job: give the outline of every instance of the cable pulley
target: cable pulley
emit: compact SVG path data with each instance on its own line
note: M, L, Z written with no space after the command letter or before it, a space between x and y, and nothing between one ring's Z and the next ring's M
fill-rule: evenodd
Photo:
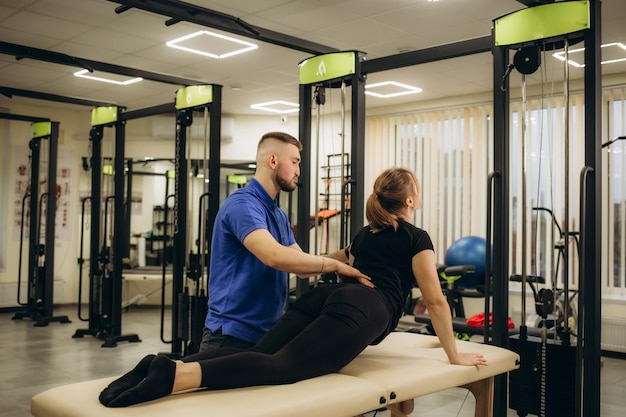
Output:
M532 74L540 67L541 63L541 49L537 46L533 45L523 47L516 52L514 56L514 65L516 70L523 74Z

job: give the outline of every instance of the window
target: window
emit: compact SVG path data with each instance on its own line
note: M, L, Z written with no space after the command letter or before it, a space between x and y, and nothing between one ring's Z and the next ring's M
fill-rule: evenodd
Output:
M545 277L550 286L562 289L567 275L570 289L577 289L579 260L577 255L580 223L580 172L584 165L584 94L569 94L569 111L566 115L564 99L560 96L527 99L525 110L520 100L511 102L510 167L511 248L510 263L511 273L521 273L523 244L522 237L522 178L526 177L526 273ZM424 206L416 215L415 224L429 231L435 243L438 261L442 262L446 250L455 240L468 235L485 236L487 178L493 167L493 134L489 117L492 111L492 105L478 105L368 118L366 130L366 153L368 170L365 189L370 189L376 174L391 166L403 166L413 170L422 184ZM626 297L626 139L614 139L626 136L626 87L604 91L604 98L607 108L602 152L603 246L601 263L603 292L609 296ZM566 226L569 233L567 274L563 261L563 233ZM569 169L566 170L566 146L569 151ZM569 117L569 127L564 125Z
M602 140L603 183L602 187L603 199L602 205L603 211L603 247L607 249L602 251L602 268L603 284L608 294L626 296L626 236L625 232L626 196L626 140L620 139L626 135L626 92L624 88L608 90L605 94L607 103L608 122L607 137Z
M492 140L488 106L473 106L389 117L368 119L366 153L370 159L367 164L369 172L378 173L391 166L403 166L414 171L422 186L423 209L416 212L415 224L429 231L435 245L438 261L442 262L446 250L455 240L468 235L485 236L486 230L485 216L487 177L492 168ZM382 158L384 146L391 150L392 155Z

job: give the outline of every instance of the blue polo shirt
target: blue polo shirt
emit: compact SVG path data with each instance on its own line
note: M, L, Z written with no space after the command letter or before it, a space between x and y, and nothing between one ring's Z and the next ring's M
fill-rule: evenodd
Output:
M208 313L204 325L215 333L221 326L223 333L255 344L283 314L288 293L288 273L268 267L261 262L242 244L245 237L254 230L265 229L280 243L285 246L291 246L296 242L286 215L270 197L258 181L253 178L245 187L237 190L228 197L217 214L212 237L209 276Z

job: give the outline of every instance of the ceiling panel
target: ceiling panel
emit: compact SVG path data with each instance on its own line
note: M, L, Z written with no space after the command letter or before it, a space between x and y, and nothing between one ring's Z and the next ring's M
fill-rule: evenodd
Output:
M141 36L128 36L130 35L118 31L102 28L96 28L84 33L75 40L83 44L95 48L105 47L108 49L119 52L131 54L142 50L149 47L154 44L153 40L140 37Z
M112 3L106 2L79 1L73 0L48 0L44 1L34 0L26 1L22 0L13 2L13 5L41 15L45 17L54 17L66 21L70 21L82 24L86 22L91 26L101 26L116 21L118 18L111 10Z
M89 30L90 26L86 24L77 23L53 17L27 11L22 11L13 14L2 21L2 26L7 29L26 32L44 37L52 38L60 40L66 40L81 35Z
M255 52L219 60L188 53L165 46L165 42L200 29L217 31L185 21L166 27L168 17L135 9L119 14L114 12L120 3L104 0L0 0L0 37L2 41L126 67L224 85L223 111L228 114L264 114L250 108L250 104L275 100L298 101L298 63L312 54L261 42ZM488 35L494 18L525 7L517 0L442 0L435 2L420 0L187 0L186 3L228 14L258 27L342 50L366 51L367 59L392 56L402 51L421 49ZM0 85L17 88L119 103L133 109L147 107L173 100L173 92L181 86L146 81L126 87L114 86L74 77L75 68L28 59L16 60L14 56L0 55ZM366 106L373 107L389 104L411 103L450 96L490 91L493 83L491 55L487 53L368 75L368 82L391 79L423 88L424 93L385 100L368 97ZM603 0L603 41L626 41L626 8L623 0ZM604 74L626 73L626 63L603 67ZM2 108L10 104L7 98L0 97ZM571 70L572 77L580 77L581 70ZM235 91L232 85L242 87Z
M41 48L39 49L49 50L60 42L58 39L51 38L44 36L25 32L2 26L0 26L0 38L3 42L7 42L32 47Z

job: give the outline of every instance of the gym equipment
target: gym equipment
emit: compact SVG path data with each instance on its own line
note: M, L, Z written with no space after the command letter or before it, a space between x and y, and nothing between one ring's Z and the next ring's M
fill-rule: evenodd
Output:
M351 189L354 183L351 172L350 153L346 151L345 104L347 83L352 84L352 73L358 64L354 60L362 60L358 53L348 52L327 55L321 58L315 57L302 61L299 65L301 92L312 93L311 102L306 103L304 122L310 129L311 119L311 105L316 109L316 121L314 187L313 193L315 197L313 211L310 222L311 228L315 228L311 253L325 255L348 245L352 211L351 204ZM326 149L327 144L322 144L323 137L321 133L322 111L326 104L333 101L327 90L340 89L341 99L339 141L331 140L331 152ZM313 284L337 282L336 274L322 274ZM309 288L309 280L297 280L296 285L296 298ZM303 136L301 131L301 140L304 146L310 146L311 132L308 132ZM338 230L337 243L331 250L330 232ZM339 215L339 226L331 228L329 219ZM295 235L302 237L297 228L301 220L300 216L297 224ZM320 180L324 181L323 191L320 188ZM305 195L307 207L311 199ZM304 155L309 152L303 148ZM326 159L322 166L322 158ZM310 170L310 160L307 164Z
M569 344L570 335L576 336L576 332L578 319L576 312L577 308L574 302L578 295L578 290L569 288L567 281L563 288L558 288L557 283L552 282L552 289L548 288L537 289L531 284L538 281L530 281L529 284L533 293L535 301L536 313L544 322L549 314L547 328L554 330L560 339L566 339ZM569 237L566 239L564 231L559 224L552 210L544 207L533 207L532 211L547 213L550 217L553 228L553 234L554 248L557 252L556 261L556 265L552 276L556 278L559 274L562 259L564 268L567 268L566 259L566 250L573 243L577 253L580 253L579 231L567 230ZM553 307L545 311L542 305L549 301ZM541 284L546 282L541 278Z
M91 216L89 287L89 309L88 328L76 330L72 338L80 338L89 334L105 341L101 347L116 347L119 341L140 342L139 336L135 334L122 335L122 271L124 267L124 258L128 256L129 232L127 221L128 208L125 189L125 173L127 166L127 160L124 155L125 151L125 124L130 120L173 111L172 103L144 109L126 112L124 108L115 106L103 106L92 109L90 137L92 153L91 160ZM102 146L104 127L115 127L115 155L113 159L113 167L103 167ZM114 195L102 196L102 179L105 169L108 175L113 174ZM108 223L111 218L108 205L113 202L112 220L112 236L109 240ZM78 291L82 294L82 273ZM81 251L79 266L84 262ZM102 208L102 199L104 199L104 212Z
M352 186L351 173L350 153L346 152L346 137L345 120L346 78L341 78L340 74L334 74L335 80L315 83L313 97L316 112L316 124L315 179L314 193L316 197L314 203L314 213L311 217L311 224L314 229L314 249L312 253L326 255L334 251L345 247L349 244L350 218L352 211L350 205L351 200L350 191ZM332 105L333 97L329 94L335 87L340 90L340 125L339 140L331 139L330 143L324 142L324 136L321 132L321 127L324 116L321 110L327 108L326 103L330 102L330 113L333 113ZM338 277L334 274L322 274L318 281L317 277L314 285L321 283L336 283ZM339 231L333 238L333 242L331 250L331 231ZM339 224L334 220L332 229L330 219L339 216ZM323 189L320 189L320 180L324 182ZM333 131L330 137L335 137Z
M476 289L477 287L484 288L485 276L485 264L487 243L484 238L477 236L467 236L459 239L452 243L446 252L444 258L444 264L450 266L473 265L474 271L462 275L454 284L458 287L472 289Z
M600 25L601 1L563 1L531 7L495 19L493 34L494 79L500 85L494 86L494 131L497 138L495 149L494 172L490 180L494 188L494 220L494 284L500 285L508 266L509 200L509 102L508 76L514 65L509 64L509 50L515 50L524 55L516 60L518 64L530 59L533 46L544 50L565 48L565 115L569 113L568 93L569 89L568 49L570 44L581 41L585 42L584 93L585 131L584 164L580 176L581 218L580 249L579 313L584 320L578 327L576 347L569 344L567 325L562 340L553 342L547 339L545 327L540 339L534 339L521 332L519 336L510 338L509 344L520 352L522 364L519 371L511 373L510 402L520 415L528 413L545 413L549 415L588 416L600 416L600 286L597 277L601 275L599 260L601 226L600 222L601 200L600 144L597 140L601 135L599 100L600 96ZM498 301L494 296L494 332L503 328L502 318L498 311L507 311L506 297ZM570 233L566 225L563 229L565 270L568 266ZM565 161L565 200L569 205L569 161ZM532 71L532 66L522 68L522 94L525 99L525 73ZM522 295L529 275L522 269ZM565 143L568 144L569 122L565 120ZM568 303L564 304L565 321L569 322ZM564 214L564 226L570 221L567 207ZM568 274L564 269L565 283ZM521 262L524 269L526 259ZM540 389L537 397L535 389Z
M485 293L485 283L487 248L486 240L478 236L467 236L457 240L450 245L444 257L444 264L437 267L443 291L451 310L453 318L453 328L457 337L468 338L474 334L481 334L485 336L485 343L489 342L490 327L487 322L483 328L468 325L464 307L463 298L488 298ZM435 334L429 314L421 314L414 317L416 323L426 324L428 333ZM485 314L490 315L487 308Z
M177 110L175 148L176 155L175 164L174 239L173 264L172 335L171 343L172 351L166 354L172 357L181 357L198 351L207 307L208 273L205 278L207 264L206 260L210 258L210 245L214 221L219 207L219 191L221 132L221 101L222 85L198 85L185 87L177 90L175 106ZM203 164L208 182L204 182L204 190L199 199L199 216L197 250L195 254L191 251L188 215L188 183L189 161L187 143L187 128L193 124L193 111L204 111L205 127L205 158ZM207 139L209 148L208 159L206 153ZM190 289L190 281L194 283L194 289Z
M299 62L300 106L300 123L299 134L303 147L302 155L310 156L312 146L312 106L314 102L317 106L318 114L318 125L317 130L319 134L319 110L326 100L326 88L340 88L342 92L342 112L345 110L345 87L351 87L351 104L352 116L350 134L350 154L349 177L342 183L340 201L346 201L346 195L350 195L349 219L345 208L341 209L340 247L344 247L364 223L364 168L363 164L365 112L364 98L365 80L361 72L361 65L366 55L357 51L346 51L314 56ZM298 245L306 252L310 252L309 229L311 208L310 193L306 192L299 194L297 224ZM311 157L304 157L302 161L300 183L311 184ZM297 280L296 298L308 290L310 284L305 280ZM340 157L340 175L343 179L347 168L343 157ZM344 154L346 133L342 126L341 139L341 150L340 154ZM317 203L314 213L319 212ZM318 173L317 163L314 173ZM341 118L345 120L343 113Z
M437 269L442 285L442 289L450 306L453 317L466 318L462 298L469 297L473 298L480 297L484 297L484 293L477 291L475 287L469 290L462 285L457 284L476 274L476 265L469 265L460 264L456 265L438 265Z
M485 320L483 326L478 326L470 324L472 317L466 317L463 301L464 298L487 298L485 293L477 289L469 289L458 287L454 284L463 279L467 275L474 274L475 269L473 265L462 265L456 266L438 265L437 268L441 283L443 292L451 309L453 329L458 339L467 340L473 335L484 335L484 343L490 343L492 325L491 320L493 316L492 312L482 313L485 317L490 316L489 322ZM426 326L425 330L427 334L436 335L429 314L419 314L414 316L415 322ZM507 322L508 334L512 336L520 333L520 326L515 326L510 317ZM537 337L541 337L541 331L537 326L526 329L527 334ZM408 300L405 309L405 314L412 315L412 310L414 305L412 300ZM528 283L536 282L545 283L544 278L529 276ZM521 281L520 276L512 276L511 281ZM546 300L551 300L545 292ZM419 333L424 333L424 329L420 329Z
M172 340L164 340L164 295L161 304L161 340L174 346L170 355L175 357L183 355L183 342L191 339L190 331L195 328L193 344L199 344L206 305L206 297L198 302L183 289L187 242L187 168L186 127L192 123L191 112L193 108L205 105L208 91L209 101L221 99L221 86L196 86L178 90L175 105L167 104L125 113L114 106L96 108L92 112L92 129L90 136L92 142L92 193L100 196L102 168L101 140L103 127L116 126L114 168L115 196L106 198L105 202L114 201L114 226L112 242L118 242L118 248L111 248L104 244L101 251L99 214L101 209L99 198L92 198L91 260L90 275L89 328L77 330L73 337L77 338L89 334L106 340L102 347L115 347L119 341L140 342L138 335L121 335L121 326L123 258L128 255L128 206L125 198L124 175L128 162L124 157L124 128L126 120L180 110L177 120L176 138L174 223L174 244L172 274L173 293L172 308ZM221 106L212 103L211 138L217 138L217 143L211 142L211 156L218 161L220 140L219 121ZM209 204L207 228L211 225L219 206L219 180L209 182ZM208 178L219 178L219 163L210 169ZM166 265L163 261L162 288L166 285ZM193 276L199 269L191 266L187 276ZM171 196L166 189L166 207ZM189 299L193 308L189 310Z
M469 389L476 397L475 416L493 417L493 378L517 368L519 356L510 350L485 344L457 341L459 350L483 353L490 365L482 367L451 366L436 337L394 331L378 345L368 347L356 358L339 372L302 381L292 384L213 391L202 390L173 395L135 407L119 408L105 408L98 402L98 394L115 378L105 378L57 387L34 396L31 402L31 412L34 417L82 417L96 415L100 417L121 417L140 416L163 417L178 414L190 416L211 415L223 416L228 415L263 417L359 415L384 407L388 408L394 416L402 417L413 412L413 398L459 386Z
M463 301L463 297L472 297L470 298L484 297L484 293L474 290L468 290L462 287L456 285L456 283L465 280L466 277L474 275L476 270L475 265L462 265L462 264L451 266L439 264L437 269L443 293L450 307L453 321L453 329L456 335L467 335L480 333L480 328L474 332L472 327L467 324ZM434 335L436 334L432 325L431 319L428 314L421 314L413 316L416 323L425 324L428 333ZM412 314L412 312L404 311L408 314Z
M89 289L89 313L87 329L77 329L72 337L81 338L89 334L105 341L101 347L116 347L119 341L141 342L137 334L122 335L122 278L123 258L126 252L127 243L125 222L126 218L123 214L125 210L125 159L124 155L125 133L125 121L129 119L122 117L124 109L116 106L103 106L92 109L90 139L92 148L91 169L91 225L90 248ZM102 203L102 177L104 173L102 162L102 144L104 127L115 127L115 155L112 170L114 185L114 196L105 196L104 223L101 223ZM107 229L109 218L108 209L110 201L114 203L112 237L110 241ZM82 290L82 279L78 289ZM81 256L79 264L83 261Z
M520 334L510 338L510 347L520 354L522 365L517 372L512 372L510 376L509 407L517 411L518 415L523 417L529 413L542 416L571 416L574 412L574 388L575 350L570 347L567 329L562 340L554 338L550 344L547 337L547 318L554 310L554 295L551 289L545 288L537 291L530 276L526 273L527 261L527 188L526 183L527 169L525 144L528 140L526 126L528 118L526 106L526 75L536 70L539 64L529 67L524 59L534 55L523 52L529 49L536 49L539 53L539 48L533 45L519 50L516 55L521 54L523 59L514 59L515 67L522 75L522 151L523 165L521 198L522 204L522 229L521 238L522 246L521 275L514 277L521 282L522 304ZM536 312L542 317L541 337L529 337L527 333L526 314L526 285L530 285L534 296ZM569 214L569 150L566 127L565 166L565 218L564 227L567 229ZM564 259L564 281L567 292L568 281L568 244L563 243L561 253ZM565 117L565 126L569 125L568 110ZM568 45L566 40L565 46L566 58ZM567 243L567 231L563 234ZM567 99L565 107L570 108ZM562 358L570 358L569 363ZM521 69L516 68L521 64Z
M67 316L53 316L54 259L57 194L57 185L56 181L59 123L39 118L29 118L28 116L8 115L3 114L3 118L8 118L16 120L32 121L32 137L29 143L30 153L30 182L29 189L22 199L22 212L20 240L20 256L18 270L17 303L25 308L21 311L16 312L12 319L17 320L25 318L30 318L35 321L34 326L39 327L47 326L50 322L71 323ZM27 210L29 214L28 221L29 242L28 247L28 297L26 303L20 302L22 249L24 229L26 225L24 217ZM47 138L47 174L44 182L40 176L40 165L42 165L42 140ZM46 191L42 192L40 187L43 181L46 185ZM29 207L26 211L26 200L29 200ZM42 227L44 235L42 244Z

